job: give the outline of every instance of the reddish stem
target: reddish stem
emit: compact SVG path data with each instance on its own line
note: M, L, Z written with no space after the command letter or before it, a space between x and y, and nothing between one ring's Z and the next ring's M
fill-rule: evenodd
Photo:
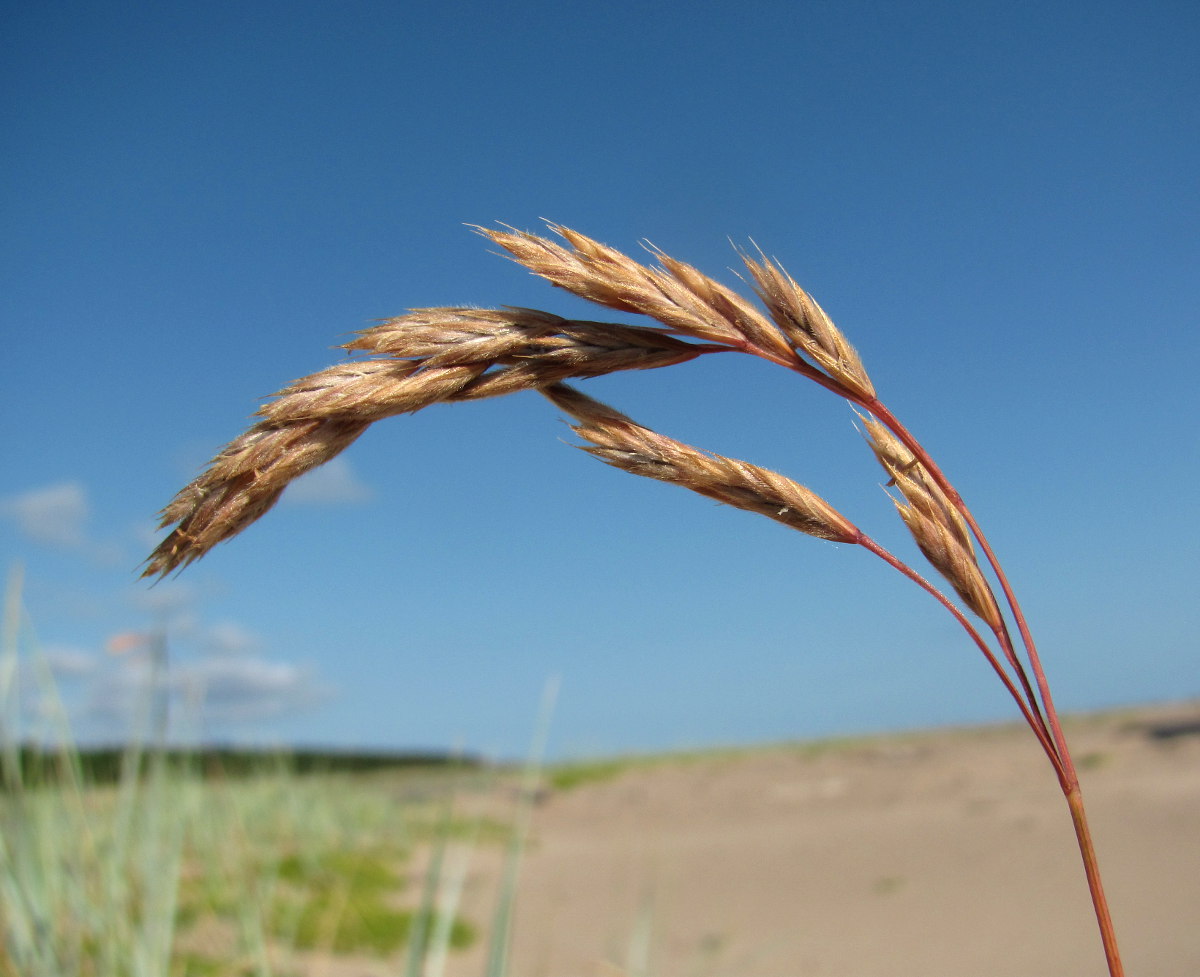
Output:
M1027 676L1016 655L1006 628L996 628L996 634L1022 683L1031 708L1042 722L1054 744L1052 761L1069 807L1101 936L1110 977L1123 977L1124 970L1091 836L1087 821L1077 773L1027 621L999 561L971 512L955 488L913 435L878 400L864 401L855 397L847 397L870 412L906 445L939 486L970 527L995 574L1017 625L1041 699L1041 709L1029 685ZM1045 749L1049 745L1043 735L1038 737ZM1023 709L1027 720L1034 724L1029 712Z
M977 646L1011 695L1034 734L1042 746L1062 783L1066 777L1059 756L1043 724L1038 722L1027 703L984 639L957 606L927 580L868 536L861 534L857 542L896 569L931 595L956 619Z
M1000 563L981 528L960 495L940 468L906 427L878 400L860 403L892 432L911 451L966 521L994 572L1010 609L1029 658L1030 664L1055 742L1062 753L1067 754L1067 745L1057 718L1047 682L1026 619ZM1024 683L1028 681L1013 648L1006 626L1003 637L998 636L1010 654L1010 662L1019 672ZM1031 688L1026 689L1034 708L1038 705Z
M1024 646L1039 694L1034 694L1029 677L1018 656L1005 622L993 630L1006 658L1021 682L1023 697L988 646L960 610L916 572L864 536L859 542L933 595L964 626L1013 697L1053 765L1069 807L1102 940L1110 977L1124 977L1124 971L1088 825L1076 770L1026 618L999 561L975 519L956 489L914 436L877 398L859 395L805 361L797 354L790 359L748 343L729 343L730 348L762 357L797 372L872 414L909 449L965 519L999 582Z
M1120 955L1115 931L1105 895L1095 850L1087 820L1082 794L1077 782L1074 787L1065 793L1083 862L1096 917L1099 926L1110 977L1124 977L1124 970Z

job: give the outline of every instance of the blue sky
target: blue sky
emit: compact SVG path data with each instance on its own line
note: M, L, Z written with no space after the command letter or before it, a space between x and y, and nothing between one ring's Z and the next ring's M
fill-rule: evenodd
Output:
M145 673L145 652L109 653L112 635L167 626L179 734L243 742L467 748L508 756L524 749L546 680L562 679L551 748L557 755L681 747L1008 718L1015 708L948 616L892 571L855 547L838 547L603 466L576 450L556 410L534 394L439 408L380 424L242 536L152 590L135 573L155 540L154 515L275 389L344 355L331 348L376 320L426 305L526 305L584 317L604 317L496 255L464 223L560 221L628 252L645 239L735 285L733 243L758 242L812 292L858 347L884 400L924 441L981 518L1023 598L1061 707L1079 709L1197 695L1196 383L1200 294L1200 10L1190 3L410 3L6 4L0 65L4 132L0 308L7 349L0 428L0 560L23 568L25 609L81 739L111 739L127 728ZM882 479L841 401L764 362L713 356L678 368L590 380L585 389L667 435L780 470L817 491L897 553L919 559L879 485ZM45 728L44 686L23 671L25 728ZM198 687L209 696L200 716L185 704Z

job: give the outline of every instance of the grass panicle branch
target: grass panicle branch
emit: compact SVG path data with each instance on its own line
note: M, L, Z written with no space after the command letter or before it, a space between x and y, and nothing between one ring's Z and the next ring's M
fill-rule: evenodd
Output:
M688 265L659 252L660 269L644 266L621 252L570 229L552 224L548 228L562 237L569 247L525 231L476 228L479 232L508 252L517 262L566 291L613 310L649 316L678 333L748 351L790 364L796 359L791 344L777 326L741 296Z
M859 355L817 302L772 259L741 255L762 308L692 267L652 247L656 268L563 226L547 225L558 240L514 229L475 228L523 266L562 289L611 310L650 317L655 327L566 319L534 309L422 308L364 331L344 347L356 358L292 383L259 410L257 422L231 443L162 511L162 526L174 527L146 561L145 576L160 576L189 564L263 515L293 479L340 453L373 422L433 405L536 389L575 419L586 450L611 466L678 485L727 504L766 516L814 537L864 546L931 595L962 625L1014 700L1050 760L1069 806L1111 977L1124 974L1075 770L1027 621L1002 567L967 504L920 442L880 400ZM993 649L954 602L808 489L775 472L691 447L650 430L564 383L625 370L672 366L708 353L734 351L755 355L796 372L858 407L870 445L900 497L892 500L923 556L951 585L964 606L987 624L999 650ZM1011 637L1008 623L977 557L977 548L994 574L1024 647L1028 671Z
M610 465L628 472L674 484L740 509L761 514L808 535L831 541L856 544L862 535L857 528L820 497L803 486L775 472L742 461L701 451L642 426L614 409L560 383L540 391L557 406L581 422L572 429L593 446L583 449Z
M976 560L971 534L966 522L941 489L927 474L914 455L876 419L859 414L876 457L890 476L889 484L894 485L903 497L905 504L893 499L898 512L925 557L951 584L967 606L994 631L1003 628L1003 619L993 593Z
M797 350L819 367L828 377L853 396L868 400L875 398L875 389L857 352L816 301L804 290L776 263L764 257L757 261L744 254L742 258L754 282L755 290L776 324Z
M984 639L956 605L920 575L856 527L817 494L782 475L742 461L704 452L644 427L614 409L562 383L542 389L541 394L580 422L572 429L593 446L582 449L613 467L635 474L674 484L731 506L763 515L819 539L860 545L905 575L939 602L959 622L1001 680L1039 740L1056 770L1060 769L1054 743L1030 710L1027 700Z
M534 309L420 309L365 331L344 348L353 353L374 354L377 358L351 360L295 381L257 411L258 421L221 451L202 474L183 489L160 513L162 527L175 526L146 562L145 576L164 575L193 562L219 543L240 533L273 506L290 482L341 453L375 421L445 402L473 400L537 388L573 377L592 377L623 370L655 368L677 364L724 347L685 342L658 329L569 320Z

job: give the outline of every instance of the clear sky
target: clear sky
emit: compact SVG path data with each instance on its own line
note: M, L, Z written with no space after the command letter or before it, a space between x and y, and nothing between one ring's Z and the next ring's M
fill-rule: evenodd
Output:
M439 408L382 423L240 537L153 590L136 576L155 539L154 515L274 390L345 355L331 348L376 320L424 305L526 305L584 317L605 317L498 256L463 224L561 222L630 252L645 239L735 285L733 243L758 242L814 294L858 347L884 399L925 442L977 512L1023 598L1061 708L1082 709L1200 694L1197 629L1197 310L1200 306L1200 8L1194 3L1045 2L324 3L260 2L190 4L10 3L3 6L0 303L5 342L0 440L0 560L25 567L25 606L81 739L111 739L127 728L145 652L107 652L114 635L167 625L177 718L189 716L189 689L207 689L204 715L179 726L219 741L469 749L511 757L524 749L548 678L562 679L550 749L559 755L735 743L1013 717L1016 709L950 618L902 578L858 548L825 544L768 521L603 466L576 449L557 411L535 394ZM584 388L667 435L780 470L811 487L898 553L919 561L843 402L768 363L724 355L665 370L589 380ZM24 670L26 728L45 717L44 687Z

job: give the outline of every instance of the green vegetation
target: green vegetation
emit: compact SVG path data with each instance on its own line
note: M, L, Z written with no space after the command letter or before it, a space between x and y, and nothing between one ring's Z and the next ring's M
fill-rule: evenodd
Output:
M74 747L64 720L54 730L59 745L49 750L22 748L16 725L21 670L38 675L42 694L54 703L54 687L34 639L19 619L19 581L10 582L0 657L0 977L68 975L84 977L287 977L301 972L304 952L353 953L388 957L395 972L417 974L426 958L469 946L477 932L454 908L462 878L428 877L419 898L407 890L407 870L418 853L439 865L448 845L465 853L474 845L510 839L512 828L493 821L454 815L450 799L472 791L496 775L472 766L411 767L371 772L305 772L292 757L256 755L230 775L215 758L151 749L135 743L91 766Z
M396 784L405 776L324 775L301 779L285 771L223 784L161 764L146 776L113 788L85 784L22 785L0 800L0 934L0 975L7 977L37 973L116 977L284 972L297 953L310 950L392 956L406 945L414 928L414 909L405 905L405 869L417 847L466 834L467 822L437 823L438 813L428 805L395 805ZM465 947L476 937L473 925L455 918L444 928L449 949ZM487 835L500 834L499 826L489 825Z
M629 759L613 759L580 762L560 765L547 770L547 781L552 790L565 791L584 785L611 780L632 767L637 762Z
M330 850L313 857L309 852L286 856L278 865L279 890L274 911L283 928L294 927L294 945L302 949L329 948L338 953L369 952L385 957L408 943L414 926L413 911L395 909L388 901L404 883L396 866L402 859L401 853L384 848L373 850ZM474 926L455 918L450 927L450 947L457 949L470 945L476 936Z
M199 749L170 748L138 755L140 775L145 776L152 756L174 768L189 767L209 778L243 778L284 769L299 776L327 773L372 772L394 770L426 772L441 768L478 769L481 765L479 759L453 754L422 752L288 750L280 751L206 747ZM75 749L71 754L71 765L91 785L116 783L129 774L130 755L126 749L113 747ZM60 751L24 743L12 749L12 760L24 782L57 783L65 776Z
M904 887L905 881L902 877L896 876L885 876L876 880L873 886L873 891L878 895L890 895L895 893Z

